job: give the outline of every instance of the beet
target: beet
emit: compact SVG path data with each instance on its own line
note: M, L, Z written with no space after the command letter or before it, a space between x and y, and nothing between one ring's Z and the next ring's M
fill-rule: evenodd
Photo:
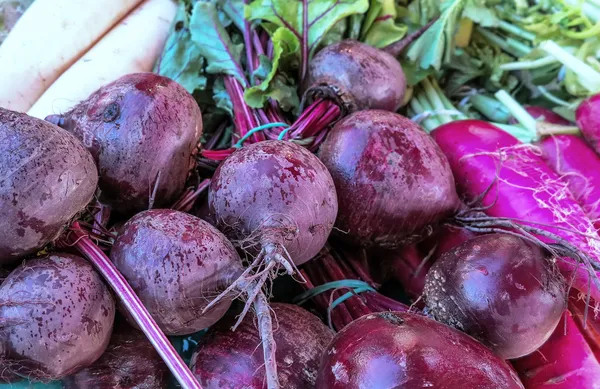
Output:
M337 213L338 206L335 188L331 176L323 164L306 149L291 142L271 140L251 144L236 151L219 166L212 179L209 195L209 207L219 228L234 242L243 248L255 251L265 255L267 262L278 262L288 266L290 261L299 266L316 255L324 245L333 227Z
M100 174L101 201L120 213L129 214L146 209L170 204L176 200L184 188L187 175L194 166L198 143L202 134L201 112L193 97L179 84L167 78L151 73L136 73L127 75L101 88L65 114L48 116L46 120L56 123L81 139L97 161Z
M427 230L454 213L460 206L451 170L447 160L433 140L415 123L404 117L394 113L377 110L367 110L351 114L336 124L319 150L319 157L331 173L334 180L339 202L339 212L336 225L347 237L364 246L376 245L390 247L406 245L421 238Z
M583 101L576 110L576 122L586 140L599 155L600 153L600 118L598 114L600 105L600 94L596 94Z
M320 365L317 381L316 389L392 388L412 389L423 388L450 389L514 389L523 388L515 372L502 360L472 338L440 323L422 316L406 312L387 312L366 315L356 320L338 333L329 345Z
M109 343L115 314L115 301L100 277L88 262L81 258L70 254L55 253L44 257L27 261L15 269L0 287L0 355L1 365L11 373L37 381L48 381L60 379L90 365L100 357Z
M233 296L227 296L205 314L201 312L215 296L229 285L241 274L242 263L233 245L215 228L206 222L194 216L174 210L148 210L140 213L128 221L115 241L110 255L111 259L134 290L144 305L166 335L187 335L209 327L221 318L229 307Z
M391 55L384 51L354 40L345 40L325 47L317 53L310 63L306 83L307 87L306 96L310 99L322 97L329 97L342 103L349 112L368 109L380 109L394 112L399 109L403 102L406 91L406 79L400 63Z
M230 331L231 324L236 320L232 314L227 316L215 326L200 340L191 362L192 370L204 389L262 389L267 387L262 367L264 362L257 350L260 346L261 340L255 323L247 316L235 332ZM296 305L277 303L271 305L278 324L274 336L277 346L278 377L282 388L291 389L302 389L314 387L319 362L326 347L333 337L333 332L328 328L314 315Z
M169 376L168 368L147 338L142 332L125 325L122 325L115 329L108 347L100 359L90 366L63 380L63 389L156 389L167 388Z
M0 108L0 227L2 231L0 235L0 265L15 262L20 258L34 253L57 238L73 218L86 207L93 197L98 179L96 166L91 155L75 137L62 129L47 122L19 113Z
M426 277L424 294L429 313L436 319L463 331L482 342L504 359L514 359L531 353L541 346L552 334L566 308L566 290L564 282L541 248L514 235L502 234L487 234L469 240L441 256L432 267Z

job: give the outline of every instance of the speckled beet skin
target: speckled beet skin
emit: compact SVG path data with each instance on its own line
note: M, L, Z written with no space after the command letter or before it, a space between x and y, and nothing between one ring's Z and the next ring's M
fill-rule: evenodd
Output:
M403 101L406 90L406 82L403 70L398 60L386 52L360 42L352 40L345 40L325 47L317 53L310 63L306 81L307 91L307 96L323 94L337 97L349 112L367 109L380 109L394 112L399 109Z
M138 214L126 223L116 240L109 256L123 276L124 276L161 329L168 335L184 335L193 333L209 327L222 317L231 304L231 296L222 300L204 315L202 311L208 303L235 280L242 273L242 263L233 245L215 228L206 222L194 216L174 210L149 210Z
M489 234L474 238L456 247L439 258L427 273L424 291L425 301L433 317L476 338L504 359L518 358L536 351L552 334L566 309L564 281L546 259L540 247L515 236L504 234Z
M230 329L236 318L229 314L202 338L192 358L191 367L194 374L204 389L267 389L264 377L263 357L260 351L261 341L253 317L246 316L240 327L233 333ZM278 376L282 388L291 389L309 389L314 387L319 362L326 347L335 334L315 316L302 308L292 304L272 303L271 307L278 324L274 332L274 339L277 345L277 354Z
M46 120L57 123L78 137L91 152L98 164L100 176L101 201L120 213L131 214L148 208L150 195L160 172L160 177L154 204L155 208L171 204L183 190L187 176L194 165L194 158L202 132L201 112L193 97L179 84L167 78L151 73L137 73L125 76L101 88L64 115L50 115Z
M379 245L387 247L402 246L420 238L424 230L431 225L435 225L458 210L460 204L448 161L434 142L417 124L400 115L382 110L368 110L354 113L343 119L334 126L319 151L318 155L330 172L334 180L339 202L339 210L336 227L345 232L343 236L365 246Z
M92 198L98 181L97 170L91 155L75 137L62 129L47 122L19 113L0 108L0 231L0 264L12 263L26 255L34 253L58 237L74 216L83 210Z
M596 95L589 97L580 104L576 111L576 123L586 140L599 155L600 153L600 94L596 94Z
M445 325L419 315L403 312L388 312L366 315L356 320L338 333L330 344L321 362L315 389L421 389L425 388L448 389L524 389L516 374L505 362L472 338Z
M291 142L272 140L247 145L236 151L218 167L212 179L209 194L209 206L219 228L234 241L245 240L246 248L251 241L259 246L284 245L296 265L300 265L315 256L324 245L333 227L337 213L338 205L334 184L331 175L317 157L304 148Z
M112 335L110 344L103 355L92 365L63 380L63 389L163 389L168 387L169 375L168 368L150 342L142 332L125 325L120 325Z
M82 258L68 254L57 253L25 262L12 272L0 287L0 356L2 366L19 375L34 380L57 380L91 364L99 358L109 343L115 315L115 302L106 285L90 264Z

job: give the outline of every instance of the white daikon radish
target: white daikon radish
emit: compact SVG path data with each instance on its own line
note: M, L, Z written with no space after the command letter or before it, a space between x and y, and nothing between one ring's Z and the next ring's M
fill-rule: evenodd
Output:
M139 4L143 0L36 0L20 18L0 47L0 107L23 112L27 111L51 84L120 20Z
M163 49L172 22L176 14L177 4L171 0L146 0L136 9L119 23L80 59L67 70L40 98L27 113L33 117L44 118L51 114L59 114L65 112L103 86L129 73L144 72L152 71L153 66Z

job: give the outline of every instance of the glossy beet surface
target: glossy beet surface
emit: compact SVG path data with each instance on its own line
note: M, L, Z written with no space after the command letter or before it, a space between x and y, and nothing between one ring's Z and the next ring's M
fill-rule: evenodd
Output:
M108 345L112 330L115 312L114 299L100 277L88 262L79 257L68 254L58 253L27 261L13 271L0 287L0 349L3 369L35 381L46 381L60 379L91 364L100 357Z
M91 155L75 137L57 126L29 116L0 108L0 230L0 265L13 262L26 255L34 253L58 237L73 217L84 209L92 198L98 181L97 170Z
M586 140L599 155L600 153L600 115L598 114L600 105L600 94L596 94L596 95L589 97L580 104L576 111L576 123Z
M593 224L560 178L539 156L539 151L535 146L521 144L517 139L492 124L476 120L459 120L439 127L431 134L450 161L459 192L468 201L479 199L487 215L515 219L521 223L543 229L564 239L582 252L587 253L593 261L600 263L600 239ZM588 269L583 266L576 266L570 258L564 258L556 262L566 279L573 277L573 286L584 293L590 292L594 298L600 299L600 290L595 282L590 282ZM552 238L540 236L545 242L553 242Z
M325 47L315 55L310 64L306 83L308 87L307 92L308 97L316 97L322 94L336 96L350 112L367 109L380 109L394 112L399 109L403 101L406 90L406 82L404 73L398 60L388 53L357 41L346 40Z
M63 389L161 389L168 388L169 372L167 367L144 334L140 331L126 325L120 325L112 335L110 343L102 356L92 365L63 380Z
M329 345L320 365L316 389L420 389L424 388L447 389L523 389L516 374L505 362L472 338L447 326L422 316L404 312L387 312L367 315L356 320L338 333Z
M215 326L200 340L191 362L192 370L204 389L262 389L267 387L264 377L264 363L260 347L261 341L253 319L247 315L239 328L233 333L230 328L236 320L231 313ZM278 325L273 335L277 346L276 357L279 379L282 388L291 389L300 389L313 388L320 359L327 345L333 337L333 332L315 316L302 308L289 304L273 303L271 306Z
M154 208L172 204L183 189L189 172L194 167L194 157L202 132L201 113L193 97L179 84L167 78L151 73L138 73L127 75L101 88L64 115L54 115L45 119L56 123L78 137L92 153L98 165L100 176L101 201L122 213L130 214L149 208L151 194L155 189Z
M458 246L441 256L432 267L426 277L424 293L428 311L437 320L452 326L476 338L504 359L512 359L524 356L536 350L549 338L559 322L566 307L566 290L563 280L540 248L520 238L505 234L489 234L474 238Z
M111 259L132 287L162 330L168 335L181 335L190 334L206 328L220 319L231 304L231 296L220 301L214 308L203 314L202 310L242 272L241 261L232 244L215 228L206 222L194 216L174 210L149 210L136 215L126 223L116 240L110 254Z
M420 239L425 229L440 222L455 212L460 204L455 188L454 180L447 160L435 143L418 125L401 115L379 110L368 110L354 113L343 119L334 126L319 151L319 157L332 174L339 200L339 212L336 225L349 238L362 245L399 246Z
M236 151L219 166L212 179L209 196L210 211L220 229L232 240L244 248L261 247L269 251L284 246L295 264L300 265L315 256L324 245L333 227L337 213L338 205L335 188L331 175L319 159L303 147L287 141L265 141L245 146Z

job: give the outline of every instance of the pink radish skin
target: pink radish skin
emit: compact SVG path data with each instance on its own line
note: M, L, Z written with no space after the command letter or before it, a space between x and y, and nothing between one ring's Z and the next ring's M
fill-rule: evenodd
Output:
M501 359L471 337L426 317L406 312L387 312L367 315L354 321L337 334L329 345L320 365L316 389L406 388L467 389L522 389L523 387L514 371Z
M319 151L318 155L333 176L339 201L339 212L335 227L344 232L342 236L364 246L398 247L422 239L428 230L456 212L460 206L451 170L445 157L431 139L418 125L401 115L381 110L367 110L353 113L340 121L333 127Z
M475 199L486 193L481 202L487 214L491 216L513 218L524 224L543 229L557 235L589 256L591 261L600 263L600 239L592 223L557 175L536 153L533 146L520 144L517 139L489 123L476 120L462 120L443 125L432 132L432 136L447 156L456 180L458 190L469 200ZM600 297L597 274L593 271L591 279L587 268L567 258L562 258L556 262L568 282L573 282L573 286L584 293L590 293L596 300ZM553 240L540 237L544 241L548 242Z
M589 217L593 221L596 228L600 228L600 157L581 137L574 135L556 135L545 137L536 144L542 151L543 158L556 173L560 175L567 184L569 189ZM537 119L543 118L545 122L562 125L571 125L570 122L548 109L535 106L526 106L525 108L530 115Z
M600 116L598 113L600 110L600 94L596 94L596 95L589 97L580 104L576 111L576 123L586 140L600 156Z
M569 310L582 335L584 336L589 346L599 362L600 363L600 308L594 300L589 300L589 305L586 309L586 296L576 293L573 290L569 299Z
M526 389L600 389L600 366L568 310L565 314L566 328L561 322L547 342L537 351L525 357L512 361L515 368L519 374Z
M60 379L90 365L100 357L109 343L115 315L115 301L107 286L89 263L80 257L71 254L55 253L48 256L26 261L12 272L0 287L0 365L9 372L34 381L48 381Z

